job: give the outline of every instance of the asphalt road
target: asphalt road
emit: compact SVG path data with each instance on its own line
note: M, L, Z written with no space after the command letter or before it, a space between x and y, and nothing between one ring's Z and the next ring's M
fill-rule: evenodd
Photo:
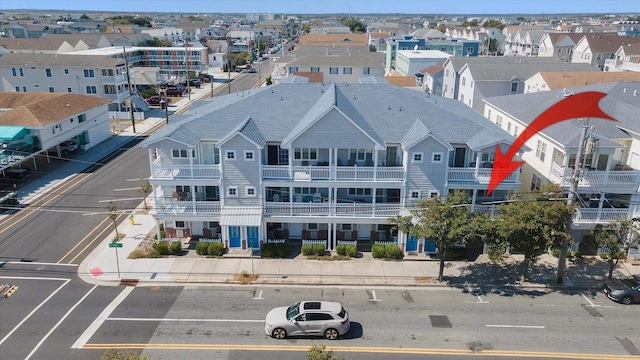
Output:
M133 349L152 359L303 359L307 350L314 344L335 348L337 354L352 359L416 359L420 358L453 359L466 357L473 353L491 358L524 358L619 359L631 357L640 341L637 323L638 306L625 306L611 302L600 293L565 293L547 292L493 293L477 296L458 289L403 289L255 287L97 287L52 279L20 280L28 289L0 302L4 314L0 328L0 340L27 316L30 308L35 308L60 287L73 294L65 299L51 298L0 346L12 359L23 359L33 351L33 359L63 358L68 359L96 358L108 348ZM338 341L299 338L276 340L264 334L264 317L270 308L286 305L302 299L320 299L341 301L348 310L352 323L351 330ZM59 322L58 327L47 338L43 337Z

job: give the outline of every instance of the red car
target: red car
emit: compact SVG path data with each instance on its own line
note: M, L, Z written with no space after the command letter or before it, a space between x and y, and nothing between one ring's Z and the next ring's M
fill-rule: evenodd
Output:
M146 99L144 100L150 105L160 105L162 100L163 102L164 100L164 98L160 96L156 95L157 96L153 96ZM171 99L168 98L167 101L168 104L171 104Z

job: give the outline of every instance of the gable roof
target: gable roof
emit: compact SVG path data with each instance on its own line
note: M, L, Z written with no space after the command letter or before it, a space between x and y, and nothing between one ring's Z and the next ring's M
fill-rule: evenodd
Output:
M379 147L384 147L384 143L400 143L414 127L417 118L432 135L446 143L468 143L475 149L478 144L499 142L512 143L514 138L474 110L455 100L427 96L422 92L384 84L282 84L208 99L186 120L163 128L140 144L147 147L164 139L180 141L194 147L199 141L220 141L239 129L250 118L258 132L269 142L279 142L284 146L302 133L331 109L339 111L349 121Z
M571 88L580 86L623 81L640 81L640 72L610 72L588 71L557 71L555 72L543 71L538 73L544 80L548 88L552 90L566 88Z
M0 125L6 125L32 127L41 127L90 110L96 107L109 103L110 100L92 96L67 93L28 93L0 92L0 108L12 109L8 111L0 112Z
M614 53L623 45L634 43L640 43L640 37L620 36L616 33L592 33L590 34L586 34L582 41L587 41L590 49L592 53Z

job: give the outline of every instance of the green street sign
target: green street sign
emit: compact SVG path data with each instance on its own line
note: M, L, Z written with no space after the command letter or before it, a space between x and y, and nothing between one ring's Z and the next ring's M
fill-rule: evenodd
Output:
M123 244L121 243L110 243L109 246L109 248L122 248L123 246Z

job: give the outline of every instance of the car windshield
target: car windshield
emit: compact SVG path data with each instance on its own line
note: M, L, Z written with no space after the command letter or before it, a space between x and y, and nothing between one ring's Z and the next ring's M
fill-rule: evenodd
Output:
M287 319L290 320L296 317L299 313L299 309L300 303L296 303L288 308L287 311Z
M637 280L635 278L631 277L623 277L625 278L621 278L621 282L626 286L632 289L633 289L637 288L639 284Z

